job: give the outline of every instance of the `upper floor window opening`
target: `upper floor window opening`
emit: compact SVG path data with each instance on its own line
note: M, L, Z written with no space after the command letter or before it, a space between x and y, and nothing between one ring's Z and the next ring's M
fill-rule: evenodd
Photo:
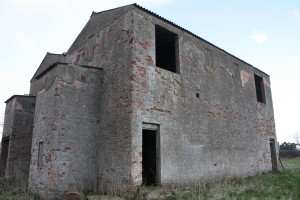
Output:
M178 53L177 48L178 50L178 43L177 38L178 40L178 35L160 26L156 25L155 28L155 40L156 60L156 66L170 71L175 73L179 73L178 66L178 58L177 60Z
M264 85L263 78L260 76L256 74L254 74L255 83L256 93L257 101L262 103L266 103L265 94Z

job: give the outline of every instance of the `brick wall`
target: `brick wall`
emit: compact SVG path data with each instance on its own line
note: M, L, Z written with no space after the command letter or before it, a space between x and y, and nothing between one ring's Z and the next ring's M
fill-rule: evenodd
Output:
M99 146L96 150L98 153L98 190L103 191L114 192L131 187L131 171L132 131L131 127L132 111L131 105L132 99L132 68L130 63L132 54L132 44L133 20L131 12L129 10L130 6L121 9L116 12L114 11L109 14L103 13L93 15L90 21L78 37L82 39L75 40L66 57L66 62L75 63L103 68L103 91L101 103L101 121L99 125L101 130L99 142ZM97 31L94 27L98 27ZM84 44L81 40L85 40Z
M99 127L101 121L100 110L102 91L102 86L101 69L92 68L73 65L58 65L41 78L50 83L48 87L42 88L38 91L36 99L36 114L34 120L33 138L32 147L32 156L30 170L29 186L34 191L47 198L63 195L66 191L89 189L96 189L97 185L97 152L99 137L101 133Z
M27 181L28 179L30 161L31 153L31 146L33 123L33 119L35 107L35 97L27 96L23 96L17 95L10 98L6 103L5 117L2 141L7 140L9 141L8 152L6 162L3 158L4 156L2 151L1 158L1 168L2 174L4 173L7 178L13 178L20 181ZM4 163L8 164L4 167Z
M31 93L37 95L37 100L30 178L30 188L46 197L56 197L70 190L89 188L100 191L113 192L132 188L142 184L142 123L159 124L159 168L160 172L159 183L166 186L190 186L217 181L227 178L243 177L272 169L270 154L270 139L276 138L269 76L255 68L218 48L134 6L127 6L102 13L94 13L61 62L70 64L59 64L39 78L32 81ZM156 67L155 42L155 24L178 34L178 58L179 72L175 73ZM265 90L266 104L257 102L255 90L254 73L262 77ZM43 142L42 168L37 166L39 158L38 151L40 142Z
M132 138L131 131L131 114L132 84L130 80L132 72L130 61L132 49L132 14L127 10L131 7L125 7L120 10L107 13L93 14L90 20L70 48L61 63L70 63L69 65L61 64L54 68L38 79L33 79L31 86L31 94L37 94L37 109L36 113L30 177L30 187L45 197L56 197L74 189L90 189L113 192L130 187L131 179L130 175L131 167L131 142ZM81 66L85 66L95 70L101 68L101 90L96 92L92 89L96 86L97 77L89 83L80 80ZM43 141L43 157L44 165L41 169L37 167L38 157L38 143ZM80 110L77 106L82 106L89 102L87 110ZM62 81L75 83L79 81L78 85L70 84L65 85ZM92 138L82 140L82 135L88 135ZM65 70L75 70L71 75ZM64 80L70 76L74 78L70 81ZM96 124L90 123L97 116ZM94 167L90 170L90 161ZM92 78L87 74L86 80ZM82 152L80 156L75 152ZM93 161L87 159L93 157Z
M214 182L226 178L244 177L258 173L272 170L269 138L276 138L269 76L244 62L205 42L155 17L149 15L143 11L136 9L134 13L134 41L132 66L134 71L132 84L134 84L133 97L133 142L135 185L141 184L142 176L141 152L142 148L142 122L160 124L160 166L161 174L160 181L161 185L182 186L198 185L202 183ZM159 25L177 34L179 46L179 73L173 73L155 66L155 25ZM257 102L254 81L254 72L263 77L266 99L266 104ZM207 49L212 53L206 54Z

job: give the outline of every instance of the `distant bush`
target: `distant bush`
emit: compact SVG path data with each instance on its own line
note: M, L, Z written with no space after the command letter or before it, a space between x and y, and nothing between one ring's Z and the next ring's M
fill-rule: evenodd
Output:
M284 143L280 144L280 150L297 150L298 143L297 145L297 143L283 142Z
M280 150L279 153L279 157L282 158L293 158L300 157L300 150Z

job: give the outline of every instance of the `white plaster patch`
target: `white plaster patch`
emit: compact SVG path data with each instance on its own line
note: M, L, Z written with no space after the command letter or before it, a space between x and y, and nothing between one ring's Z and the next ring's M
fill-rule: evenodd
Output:
M25 110L22 105L18 102L16 100L16 110L21 111L25 111Z
M37 92L37 96L45 92L45 88L42 89Z
M241 75L242 86L244 87L246 83L248 83L249 80L251 76L251 74L243 70L242 69L240 73Z

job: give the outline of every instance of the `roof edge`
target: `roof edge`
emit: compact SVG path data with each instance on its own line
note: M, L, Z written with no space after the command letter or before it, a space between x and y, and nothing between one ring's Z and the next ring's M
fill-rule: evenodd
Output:
M229 55L238 60L246 64L262 73L268 76L270 76L270 75L259 69L255 67L249 63L237 57L223 49L206 40L199 36L184 28L178 25L155 13L135 3L133 4L129 4L135 7L160 19L180 29L201 40L218 49Z
M38 75L35 77L33 78L36 80L40 79L43 76L48 72L50 71L58 65L60 64L63 65L74 65L82 67L97 69L102 70L103 68L92 66L84 65L80 65L71 63L63 62L56 62L54 63L53 63L50 65L43 71Z
M93 11L91 17L94 15L100 14L106 12L114 10L121 8L123 8L129 6L140 6L135 3L132 4L128 4L123 6L121 6L114 8L102 11L98 12Z
M39 73L38 75L39 70L42 66L48 57L49 56L61 56L61 61L62 59L65 55L63 52L63 54L59 54L47 52L45 56L40 64L38 68L31 79L30 82L34 80L36 76L39 76Z
M13 98L18 97L32 98L35 98L37 96L27 95L14 95L12 96L3 103L7 103L13 99Z
M48 72L52 70L56 65L61 64L66 65L69 63L59 62L55 62L53 63L46 68L46 69L36 76L33 78L37 80L39 79Z

